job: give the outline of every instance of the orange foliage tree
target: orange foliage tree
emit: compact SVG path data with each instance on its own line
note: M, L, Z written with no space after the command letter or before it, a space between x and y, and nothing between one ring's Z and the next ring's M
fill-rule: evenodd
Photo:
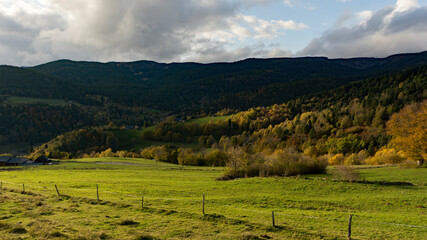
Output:
M427 159L427 100L420 103L415 103L407 106L397 113L393 114L387 124L387 132L394 137L390 143L398 149L403 151L408 158L418 162L421 166Z

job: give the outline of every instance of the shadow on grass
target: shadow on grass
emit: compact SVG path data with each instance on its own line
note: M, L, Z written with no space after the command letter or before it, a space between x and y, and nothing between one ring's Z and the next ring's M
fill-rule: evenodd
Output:
M383 181L373 181L363 180L361 181L356 181L356 183L367 184L375 185L388 186L413 186L415 185L409 182L405 182L399 181L395 182Z

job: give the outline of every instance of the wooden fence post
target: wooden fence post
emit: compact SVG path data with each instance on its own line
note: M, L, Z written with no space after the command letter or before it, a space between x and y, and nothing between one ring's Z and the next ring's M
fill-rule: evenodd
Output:
M272 224L274 228L275 226L275 218L274 211L272 211Z
M351 240L351 227L352 219L352 215L349 216L348 229L348 240Z
M142 196L141 201L142 210L144 207L144 196Z
M56 184L55 183L55 188L58 196L60 196L60 194Z
M0 190L2 190L2 181L0 181Z
M204 216L205 214L205 195L203 195L202 209L202 212Z
M98 184L96 185L97 195L97 201L99 201L99 195Z
M25 187L24 182L22 186L23 186L23 192L25 192Z

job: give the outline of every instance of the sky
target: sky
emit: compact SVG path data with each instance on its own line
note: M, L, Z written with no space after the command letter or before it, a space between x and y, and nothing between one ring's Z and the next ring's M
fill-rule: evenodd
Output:
M231 62L253 57L258 58L314 56L325 56L331 58L372 57L384 57L399 53L427 51L427 0L172 0L0 0L0 64L20 66L32 66L59 59L69 59L79 61L122 61L151 60L161 62Z

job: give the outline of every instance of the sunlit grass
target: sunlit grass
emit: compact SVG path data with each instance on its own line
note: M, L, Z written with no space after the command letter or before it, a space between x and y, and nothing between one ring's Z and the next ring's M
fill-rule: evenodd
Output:
M0 215L9 217L1 222L23 227L28 231L25 236L33 234L40 237L40 233L32 227L28 227L34 217L48 221L58 232L71 236L95 234L95 240L103 233L113 238L131 239L144 234L162 239L179 239L183 238L204 239L238 239L243 235L260 237L266 235L275 239L345 239L348 215L353 214L353 235L355 239L424 239L427 233L427 229L391 224L401 224L427 227L425 213L427 190L427 169L372 168L359 170L365 181L390 181L411 183L413 185L387 185L333 181L332 175L315 175L286 178L256 178L221 181L216 180L222 173L222 168L185 167L142 159L97 158L95 159L81 159L70 162L62 162L58 165L22 168L12 171L1 171L0 179L8 190L15 189L14 192L2 192L0 196L1 200ZM276 223L279 228L271 228L271 211L276 212ZM39 194L34 196L20 193L23 182L27 191ZM12 227L0 228L0 235L7 236ZM202 215L202 195L206 195L205 210L207 217ZM54 185L58 187L60 194L70 196L62 199L57 197ZM96 185L98 185L101 202L97 202ZM143 196L145 208L141 212L141 200ZM137 222L134 224L122 224L127 220ZM32 206L39 201L43 202L41 206Z
M223 121L228 119L231 117L229 116L214 116L210 117L198 118L190 120L189 123L204 124L211 122L214 123L219 121Z

